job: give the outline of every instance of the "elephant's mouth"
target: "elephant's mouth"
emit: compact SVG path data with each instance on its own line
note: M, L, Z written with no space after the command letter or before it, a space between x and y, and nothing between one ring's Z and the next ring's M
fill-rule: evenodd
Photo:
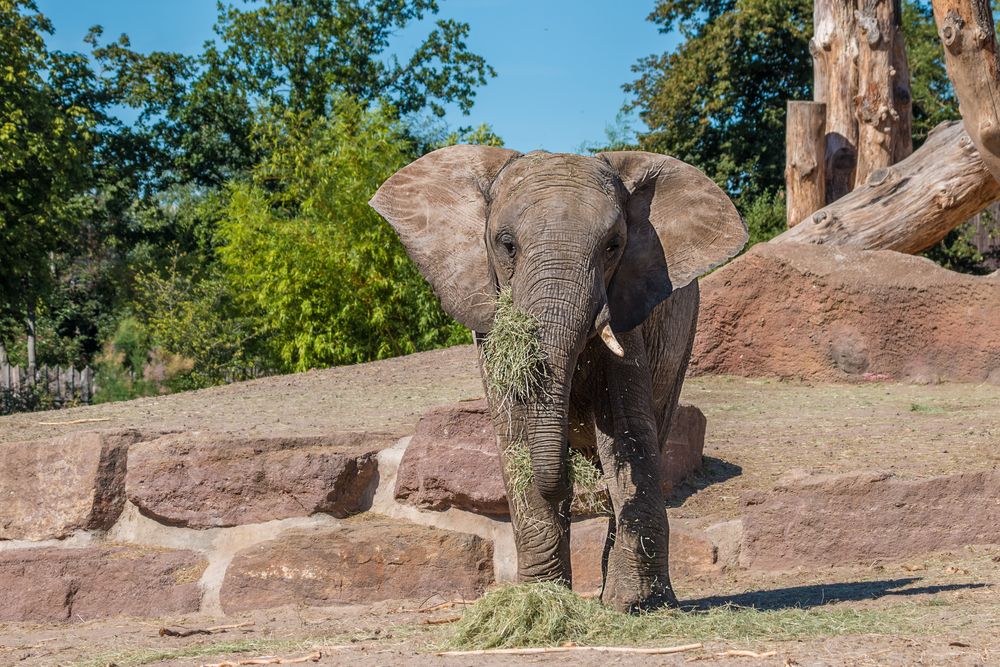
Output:
M509 408L516 404L544 401L551 378L551 374L540 334L541 323L538 318L514 304L511 287L505 287L499 291L493 324L483 343L484 368L490 389L499 405ZM588 338L598 335L611 352L619 357L624 357L624 350L612 330L610 313L606 302L596 316Z
M493 399L500 405L508 409L515 405L539 401L545 397L551 376L540 334L541 323L538 319L515 304L509 287L504 287L499 294L493 324L483 343L482 349L484 370Z

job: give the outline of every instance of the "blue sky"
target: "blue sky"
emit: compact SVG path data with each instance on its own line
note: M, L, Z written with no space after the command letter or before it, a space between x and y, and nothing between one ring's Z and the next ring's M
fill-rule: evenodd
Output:
M452 127L489 122L512 149L576 152L582 144L602 141L606 124L613 122L626 97L620 86L634 78L631 67L640 57L673 49L678 37L661 34L646 19L654 0L440 0L441 16L469 22L471 29L469 48L485 56L498 75L479 91L476 104L469 117L451 109L446 119ZM214 0L38 0L39 9L53 20L56 32L49 45L62 49L83 50L82 37L91 25L102 24L107 40L126 32L137 51L170 50L196 54L205 40L211 38L216 11ZM426 31L426 26L414 26L398 36L397 49L402 57Z

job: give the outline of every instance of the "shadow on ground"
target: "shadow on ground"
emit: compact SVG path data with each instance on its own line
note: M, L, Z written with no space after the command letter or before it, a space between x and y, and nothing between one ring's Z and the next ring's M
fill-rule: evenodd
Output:
M667 507L679 507L691 496L712 485L724 482L742 474L742 470L740 466L718 458L709 456L702 456L703 463L701 468L686 479L674 490L667 502Z
M873 600L888 596L910 596L939 593L953 590L985 588L991 585L984 583L971 583L906 587L920 581L918 577L897 579L795 586L728 596L715 596L686 601L682 606L689 610L702 610L724 605L733 605L761 610L775 610L791 608L811 608L834 602Z

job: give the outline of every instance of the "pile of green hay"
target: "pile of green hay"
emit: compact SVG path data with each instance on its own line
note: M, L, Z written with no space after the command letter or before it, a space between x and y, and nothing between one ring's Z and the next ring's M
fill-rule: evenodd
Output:
M515 403L523 403L538 398L544 392L548 377L545 354L542 349L539 334L540 324L536 318L514 306L511 288L505 287L499 292L493 325L482 344L483 367L493 399L500 405L508 408Z
M665 610L637 615L622 614L591 600L585 599L557 583L533 583L504 586L488 594L467 609L448 644L449 648L460 650L524 647L557 646L569 642L584 645L625 645L693 641L788 641L802 638L857 634L901 634L917 627L920 611L911 604L883 609L856 609L841 604L805 609L796 607L764 611L730 605L719 606L706 611Z
M585 513L601 514L609 511L606 500L606 493L600 470L580 451L571 449L568 464L568 474L576 496L576 506ZM509 484L512 492L524 498L532 481L533 473L529 449L525 443L519 440L509 446L507 468Z
M584 599L557 583L548 582L504 586L484 596L466 611L456 627L456 632L450 643L450 647L464 650L557 645L566 641L577 641L588 636L598 619L603 620L609 610L595 602Z

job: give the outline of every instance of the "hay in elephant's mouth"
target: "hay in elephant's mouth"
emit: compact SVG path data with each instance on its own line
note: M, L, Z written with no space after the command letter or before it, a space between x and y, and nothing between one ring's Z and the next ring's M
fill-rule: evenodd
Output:
M863 634L901 634L920 627L920 610L909 604L881 609L854 608L841 604L807 608L791 607L772 610L761 610L728 604L700 610L686 611L667 609L635 615L622 614L593 600L583 598L558 583L531 583L503 586L489 593L466 610L447 646L459 650L557 646L570 642L580 645L642 645L654 642L661 646L668 640L680 642L721 640L745 641L752 640L792 641L800 638Z
M606 487L599 469L580 451L571 448L568 461L568 478L574 489L573 512L587 514L605 514L609 512ZM533 472L528 446L521 440L517 440L507 448L507 467L508 481L511 492L524 498L532 482Z
M505 286L498 295L494 322L482 345L483 366L492 397L500 406L508 408L515 403L522 403L537 399L543 395L549 378L545 356L539 336L540 324L537 318L517 307L513 301L511 289Z

